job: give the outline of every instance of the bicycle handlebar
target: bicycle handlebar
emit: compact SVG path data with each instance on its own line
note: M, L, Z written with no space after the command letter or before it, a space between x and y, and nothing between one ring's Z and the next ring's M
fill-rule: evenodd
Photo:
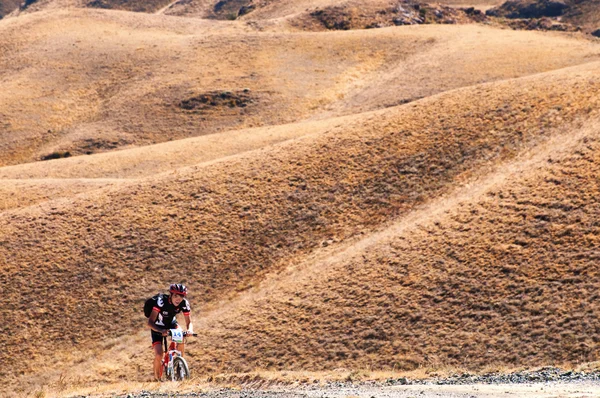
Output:
M199 335L196 333L189 333L188 331L184 331L183 334L184 337L190 336L194 336L195 337ZM171 336L171 330L168 330L168 335Z

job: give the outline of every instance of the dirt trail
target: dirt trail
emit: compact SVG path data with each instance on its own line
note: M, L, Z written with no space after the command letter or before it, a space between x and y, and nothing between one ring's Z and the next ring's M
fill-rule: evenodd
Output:
M174 1L173 1L164 7L156 11L155 14L158 15L164 14L164 12L173 6L181 1L182 0L176 0Z

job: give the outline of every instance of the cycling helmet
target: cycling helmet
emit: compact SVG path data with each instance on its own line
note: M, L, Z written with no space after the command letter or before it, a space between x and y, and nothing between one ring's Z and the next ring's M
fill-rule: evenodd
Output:
M187 295L187 288L185 285L181 284L171 284L169 290L170 293L174 294Z

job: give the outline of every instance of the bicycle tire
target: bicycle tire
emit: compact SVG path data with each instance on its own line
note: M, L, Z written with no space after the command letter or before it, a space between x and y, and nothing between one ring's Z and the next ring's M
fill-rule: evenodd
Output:
M190 373L188 365L186 361L183 357L177 357L173 359L173 372L171 376L173 381L182 381L190 378Z

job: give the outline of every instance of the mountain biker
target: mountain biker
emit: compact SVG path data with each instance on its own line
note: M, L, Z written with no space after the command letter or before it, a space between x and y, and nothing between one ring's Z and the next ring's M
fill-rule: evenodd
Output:
M193 327L190 314L191 310L190 303L185 297L187 294L187 286L180 284L171 284L169 290L169 294L158 294L151 299L153 304L152 311L148 319L148 325L151 330L152 344L155 355L154 360L154 375L156 380L160 380L160 372L161 362L163 355L163 336L167 336L170 329L175 329L180 328L176 319L176 314L183 313L188 333L193 333ZM177 348L183 355L185 346L184 343L178 343Z

